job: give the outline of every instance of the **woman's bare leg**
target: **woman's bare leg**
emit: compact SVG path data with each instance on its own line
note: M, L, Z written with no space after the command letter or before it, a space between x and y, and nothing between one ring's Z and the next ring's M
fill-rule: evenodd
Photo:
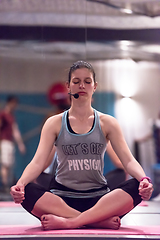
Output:
M127 193L121 189L117 189L103 196L93 207L86 211L80 214L78 212L76 217L66 218L62 217L58 217L50 214L46 215L44 214L41 218L42 225L44 229L59 229L76 228L81 227L85 225L88 225L96 227L104 227L108 228L108 222L111 218L113 222L114 217L120 216L125 214L130 211L133 207L133 200L131 196Z
M55 195L48 192L46 192L36 203L32 211L33 214L38 217L41 218L42 214L46 216L43 221L44 222L46 222L50 217L51 221L49 222L52 222L52 218L54 218L55 220L56 216L57 216L65 218L72 218L77 216L82 213L70 207L59 197ZM106 227L115 229L119 228L120 224L120 220L118 217L114 217L109 219L108 219L99 223L96 223L96 226L102 228L106 228ZM91 227L95 227L94 225L92 226L91 224Z
M39 198L37 202L36 202L32 211L32 215L33 214L38 217L41 218L42 215L47 214L52 214L60 217L69 218L78 216L80 213L80 212L68 206L63 200L63 199L58 196L53 194L49 192L47 192L43 194L41 198Z

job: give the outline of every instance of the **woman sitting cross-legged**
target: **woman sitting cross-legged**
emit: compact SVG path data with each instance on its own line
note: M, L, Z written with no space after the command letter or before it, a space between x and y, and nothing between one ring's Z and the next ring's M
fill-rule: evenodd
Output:
M146 176L142 168L131 153L126 143L117 120L113 117L93 109L91 105L93 93L96 91L97 85L95 78L95 73L91 64L84 61L78 61L71 66L67 84L68 92L71 96L71 107L65 112L53 116L47 119L42 129L40 141L35 155L22 174L16 185L11 187L11 194L16 204L20 202L26 210L40 219L43 229L72 229L84 226L99 228L105 228L118 229L121 223L120 219L143 200L149 200L153 191L153 187L150 178ZM106 179L103 175L104 158L104 154L108 141L123 165L126 172L133 177L133 178L122 183L112 191L110 190ZM45 169L47 160L55 143L58 160L58 164L55 177L51 183L48 190L33 182L41 173Z

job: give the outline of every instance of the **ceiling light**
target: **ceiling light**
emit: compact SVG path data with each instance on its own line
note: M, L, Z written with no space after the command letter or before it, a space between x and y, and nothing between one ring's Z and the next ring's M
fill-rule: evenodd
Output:
M128 9L124 8L123 10L123 8L119 10L121 11L121 12L129 14L133 14L133 11L130 9Z

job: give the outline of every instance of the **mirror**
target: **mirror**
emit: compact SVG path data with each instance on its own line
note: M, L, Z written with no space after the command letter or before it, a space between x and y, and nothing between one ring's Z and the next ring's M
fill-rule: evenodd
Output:
M26 147L26 151L25 155L20 154L16 145L16 158L12 182L16 182L25 167L31 160L36 150L39 140L41 128L48 115L53 114L60 110L58 101L63 103L63 97L67 98L60 85L60 99L50 101L50 90L52 90L54 84L62 83L66 81L69 68L74 61L86 58L86 15L85 0L82 5L77 2L74 5L74 1L42 1L39 5L36 0L26 1L13 1L9 2L5 0L1 2L0 13L0 67L0 108L2 109L5 104L6 99L8 95L13 94L17 96L19 100L19 104L15 113L18 124L20 130Z
M94 1L88 1L87 22L87 42L86 46L87 52L87 59L91 61L96 70L99 87L95 95L95 103L99 110L107 112L117 118L121 126L128 145L131 151L136 158L142 165L145 170L146 174L153 178L153 164L157 162L155 146L155 140L152 136L152 125L155 119L157 119L159 114L159 99L160 83L159 78L160 70L159 66L160 56L160 48L158 36L159 28L157 24L159 21L159 8L157 3L148 1L139 2L137 1L118 1L96 0ZM109 101L113 104L110 110L106 108Z
M147 174L151 176L151 171L150 166L154 163L155 159L152 141L138 143L138 154L136 151L136 142L151 132L149 124L149 120L157 117L159 109L159 96L160 86L159 75L160 71L159 64L160 56L159 35L158 31L159 19L146 18L142 15L127 15L124 11L120 11L124 6L113 7L106 5L108 1L68 0L63 1L49 0L42 1L39 5L35 0L27 1L1 1L0 18L0 70L0 107L2 108L5 102L6 96L10 94L16 94L19 99L19 104L16 112L16 116L27 150L25 156L22 156L16 148L16 159L14 175L15 181L19 178L24 168L32 158L37 146L39 139L40 130L48 114L57 112L57 106L49 101L48 96L48 92L54 83L66 81L68 69L73 62L80 59L85 59L93 64L95 69L98 82L98 91L94 94L93 107L103 112L111 114L117 118L121 126L127 142L134 155L138 156L140 161L144 167ZM116 1L109 1L113 3Z

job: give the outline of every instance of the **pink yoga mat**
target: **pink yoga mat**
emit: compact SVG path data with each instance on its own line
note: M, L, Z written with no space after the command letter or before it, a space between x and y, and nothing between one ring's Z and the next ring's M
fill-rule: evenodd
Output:
M40 226L20 226L10 225L6 225L4 226L0 226L0 235L47 235L72 235L76 234L81 235L159 235L160 237L160 226L126 226L120 227L120 229L119 230L101 229L84 229L64 230L55 230L43 231Z
M0 202L0 207L21 207L21 204L16 204L15 202L11 201L4 201Z

